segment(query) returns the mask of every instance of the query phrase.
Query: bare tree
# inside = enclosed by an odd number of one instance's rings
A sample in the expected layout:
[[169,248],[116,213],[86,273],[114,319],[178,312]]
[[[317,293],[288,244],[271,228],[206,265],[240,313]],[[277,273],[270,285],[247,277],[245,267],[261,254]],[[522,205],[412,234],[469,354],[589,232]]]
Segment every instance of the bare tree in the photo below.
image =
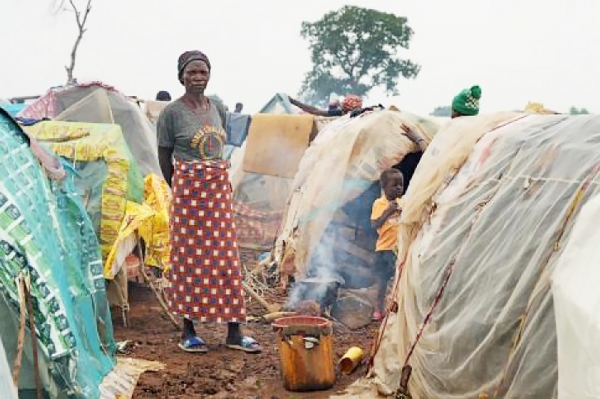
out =
[[67,74],[67,84],[71,84],[74,83],[74,79],[73,74],[76,62],[76,57],[78,49],[84,34],[87,30],[86,25],[91,8],[92,0],[87,0],[87,4],[83,10],[80,10],[75,3],[75,0],[60,0],[59,9],[74,12],[78,30],[78,34],[71,51],[70,65],[65,67]]

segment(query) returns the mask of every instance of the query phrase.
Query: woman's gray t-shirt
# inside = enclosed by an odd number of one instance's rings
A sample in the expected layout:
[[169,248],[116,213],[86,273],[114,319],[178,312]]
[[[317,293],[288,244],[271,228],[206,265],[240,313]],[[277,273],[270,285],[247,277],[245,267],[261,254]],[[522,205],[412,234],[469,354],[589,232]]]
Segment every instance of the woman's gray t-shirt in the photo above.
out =
[[214,103],[210,102],[210,109],[196,115],[180,98],[165,107],[159,117],[157,123],[158,143],[159,147],[172,148],[174,159],[186,161],[222,159],[223,151],[226,141],[226,132],[218,110]]

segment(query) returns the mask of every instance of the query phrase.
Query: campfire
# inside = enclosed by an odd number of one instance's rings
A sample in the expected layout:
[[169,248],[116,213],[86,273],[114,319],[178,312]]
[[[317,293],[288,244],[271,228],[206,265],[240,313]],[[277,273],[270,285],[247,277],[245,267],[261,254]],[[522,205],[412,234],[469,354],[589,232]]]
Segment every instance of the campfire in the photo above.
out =
[[294,283],[293,289],[295,293],[289,305],[293,309],[298,312],[305,313],[300,310],[305,310],[310,311],[312,315],[316,312],[319,314],[328,313],[337,300],[339,289],[343,283],[337,279],[324,277],[309,277]]
[[374,309],[366,291],[361,296],[357,291],[344,288],[344,282],[334,278],[322,277],[309,277],[294,283],[292,290],[293,293],[287,306],[290,311],[305,315],[331,317],[345,325],[351,329],[361,328],[367,325],[371,322],[371,317]]

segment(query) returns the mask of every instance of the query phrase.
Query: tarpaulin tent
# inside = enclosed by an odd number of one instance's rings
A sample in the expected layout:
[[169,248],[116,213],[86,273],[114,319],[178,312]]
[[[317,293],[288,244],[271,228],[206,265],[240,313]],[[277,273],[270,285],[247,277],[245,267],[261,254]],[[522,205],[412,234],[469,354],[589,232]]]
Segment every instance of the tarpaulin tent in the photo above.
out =
[[[239,147],[234,148],[230,156],[232,168],[230,173],[234,194],[237,229],[241,247],[265,250],[271,250],[281,224],[283,212],[291,191],[293,177],[297,170],[299,160],[313,138],[329,123],[336,118],[312,117],[307,115],[299,116],[300,110],[289,102],[287,95],[278,92],[256,115],[257,123],[250,119],[248,132],[241,131],[244,135],[236,134],[231,123],[231,143]],[[301,126],[298,122],[311,117],[311,121]],[[247,150],[250,139],[250,156]],[[253,137],[247,140],[246,135]]]
[[52,89],[19,113],[19,117],[38,119],[48,118],[59,121],[118,124],[123,132],[126,141],[144,176],[151,173],[161,176],[158,160],[158,151],[156,133],[153,126],[137,103],[122,94],[112,87],[98,82]]
[[375,353],[369,376],[348,389],[346,398],[369,398],[394,394],[399,386],[403,366],[413,367],[408,389],[412,398],[468,399],[480,397],[517,398],[590,398],[599,396],[598,373],[598,302],[596,272],[597,228],[591,228],[592,218],[597,216],[600,181],[600,117],[596,115],[575,116],[503,113],[454,120],[436,136],[420,163],[408,192],[401,223],[399,267],[388,315],[375,345]]
[[[100,240],[104,262],[104,277],[116,283],[109,285],[109,297],[111,304],[121,306],[125,312],[128,302],[127,277],[139,277],[139,262],[162,269],[169,264],[169,243],[168,209],[170,202],[170,190],[163,178],[151,173],[143,178],[118,125],[49,121],[45,121],[25,128],[28,133],[48,145],[54,152],[68,160],[77,173],[71,178],[91,217]],[[140,237],[143,241],[144,253],[141,260],[138,255],[131,255],[140,243]]]
[[49,144],[55,153],[70,160],[77,173],[75,178],[76,184],[90,214],[102,246],[103,257],[106,258],[115,242],[125,213],[127,201],[142,203],[144,196],[143,178],[135,160],[130,152],[120,127],[113,124],[101,124],[46,121],[25,128],[26,132],[40,141]]
[[257,114],[252,118],[247,140],[232,153],[230,176],[234,193],[234,207],[239,242],[241,247],[266,250],[271,249],[281,223],[282,214],[291,191],[292,179],[296,172],[300,161],[311,140],[325,123],[322,118],[305,115],[291,115]]
[[274,97],[267,102],[259,112],[261,113],[276,114],[297,114],[301,112],[301,110],[290,102],[289,97],[284,93],[277,93]]
[[[365,113],[358,117],[345,116],[330,123],[322,130],[305,153],[293,182],[292,193],[286,208],[282,230],[277,240],[274,254],[282,273],[302,278],[314,272],[321,277],[333,277],[332,274],[341,273],[351,279],[353,274],[347,255],[359,260],[363,267],[373,262],[375,237],[368,235],[369,227],[365,228],[367,236],[361,238],[357,237],[359,226],[369,225],[372,202],[380,195],[379,178],[382,171],[399,164],[411,153],[419,150],[402,132],[400,124],[405,123],[417,134],[429,142],[437,130],[437,124],[427,119],[403,112],[386,110]],[[366,192],[371,198],[362,197]],[[354,201],[355,207],[347,208]],[[320,276],[325,271],[327,276]]]
[[49,180],[39,162],[32,152],[33,142],[6,113],[0,112],[0,316],[0,335],[10,363],[14,361],[18,350],[17,339],[23,301],[21,281],[27,286],[33,300],[33,315],[35,326],[35,341],[38,347],[39,367],[35,371],[30,339],[25,341],[25,349],[18,388],[25,390],[35,388],[36,373],[38,373],[44,389],[50,397],[93,398],[113,398],[121,394],[130,397],[142,367],[135,371],[117,364],[115,343],[102,272],[100,249],[91,221],[69,179]]
[[27,105],[24,103],[15,103],[5,102],[7,103],[0,102],[0,107],[4,109],[10,115],[14,117],[15,116],[24,109]]
[[597,226],[597,222],[600,218],[600,196],[596,196],[586,203],[582,208],[569,239],[551,277],[557,332],[558,380],[558,399],[600,398],[600,313],[600,291],[597,286],[600,279],[600,269],[596,260],[600,258],[600,230]]

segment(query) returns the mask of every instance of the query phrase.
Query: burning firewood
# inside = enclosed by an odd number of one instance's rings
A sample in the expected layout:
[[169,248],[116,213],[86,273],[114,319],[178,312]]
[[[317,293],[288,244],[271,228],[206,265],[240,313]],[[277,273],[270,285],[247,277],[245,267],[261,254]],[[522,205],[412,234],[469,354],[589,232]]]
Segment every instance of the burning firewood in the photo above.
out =
[[280,312],[275,312],[267,314],[263,316],[262,317],[263,320],[267,322],[271,322],[279,319],[284,317],[288,317],[297,315],[297,313],[295,312],[290,312],[282,311]]

